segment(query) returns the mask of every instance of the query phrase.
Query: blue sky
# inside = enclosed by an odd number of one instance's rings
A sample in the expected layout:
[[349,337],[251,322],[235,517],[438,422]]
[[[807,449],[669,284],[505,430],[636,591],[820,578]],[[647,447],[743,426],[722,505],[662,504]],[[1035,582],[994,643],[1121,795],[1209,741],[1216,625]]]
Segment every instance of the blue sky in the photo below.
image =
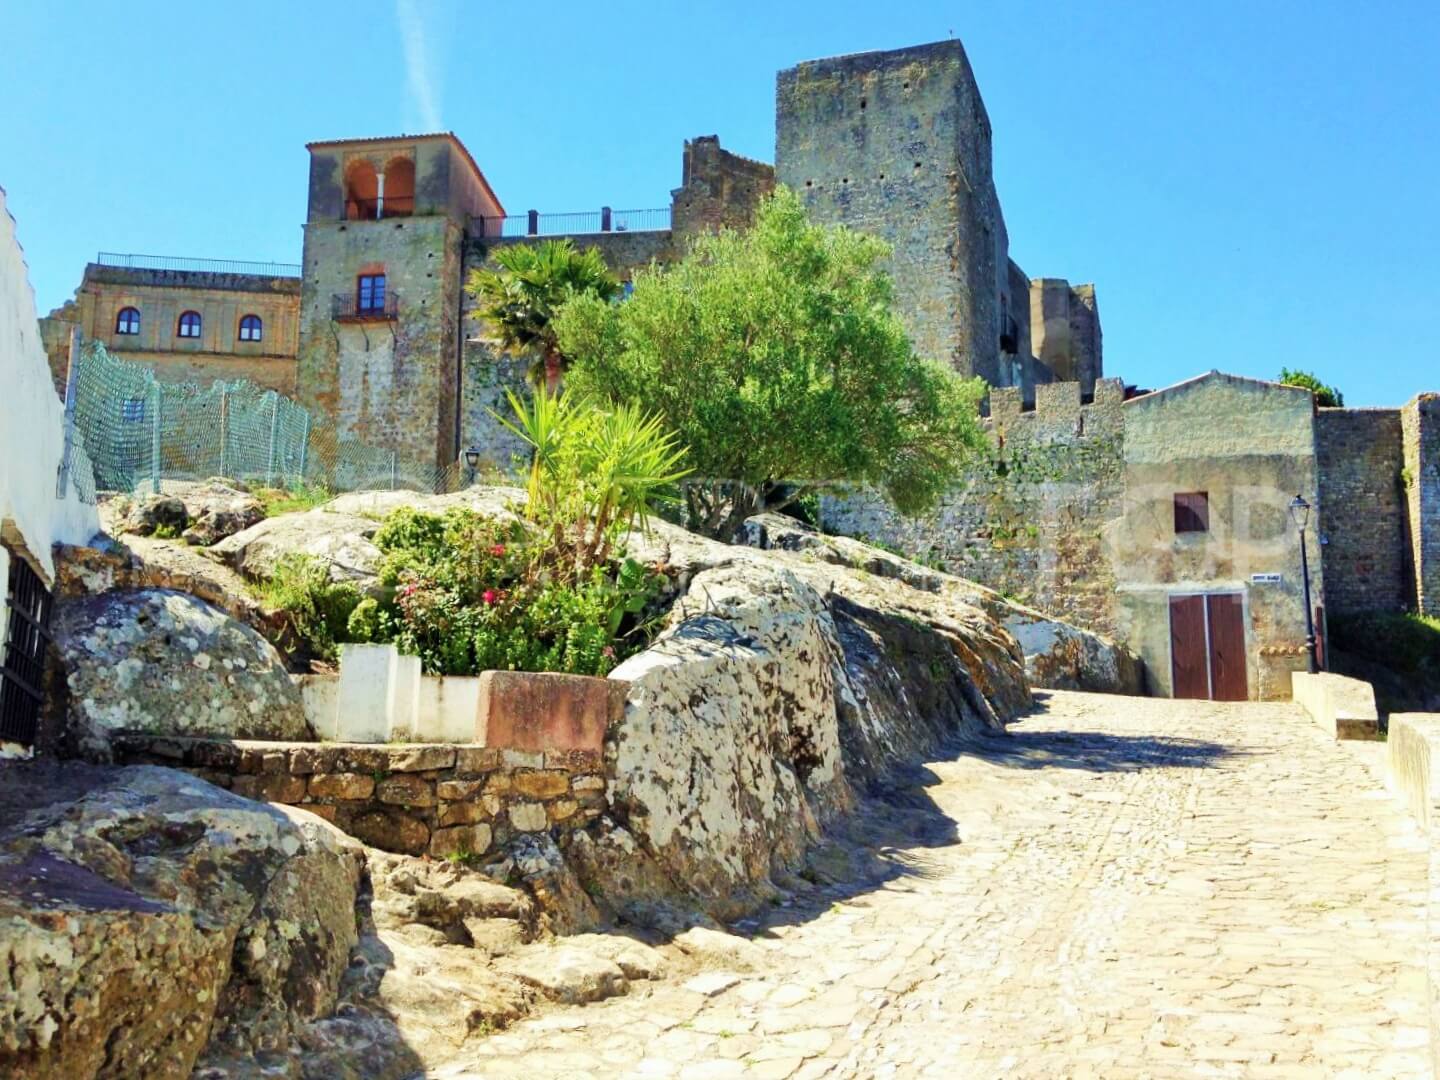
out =
[[1422,389],[1440,389],[1440,303],[1440,3],[1402,0],[1363,5],[1322,0],[1218,0],[1208,4],[1068,3],[710,3],[620,4],[362,0],[352,3],[57,3],[53,0],[0,0],[0,186],[7,187],[42,312],[66,300],[97,250],[298,262],[304,211],[307,140],[447,128],[466,142],[510,212],[665,206],[679,176],[683,138],[717,132],[728,149],[772,161],[774,72],[803,59],[961,37],[980,81],[995,132],[995,171],[1015,258],[1029,274],[1098,283],[1108,373],[1145,386],[1160,386],[1213,367],[1266,378],[1297,365],[1341,386],[1350,405],[1397,404]]

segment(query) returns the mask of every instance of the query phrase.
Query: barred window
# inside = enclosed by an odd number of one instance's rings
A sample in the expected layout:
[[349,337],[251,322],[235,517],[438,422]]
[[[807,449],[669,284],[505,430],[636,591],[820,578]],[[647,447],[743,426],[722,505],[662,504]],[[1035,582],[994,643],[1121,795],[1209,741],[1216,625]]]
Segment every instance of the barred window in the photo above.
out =
[[141,397],[124,398],[121,403],[121,420],[128,423],[139,423],[145,420],[145,399]]

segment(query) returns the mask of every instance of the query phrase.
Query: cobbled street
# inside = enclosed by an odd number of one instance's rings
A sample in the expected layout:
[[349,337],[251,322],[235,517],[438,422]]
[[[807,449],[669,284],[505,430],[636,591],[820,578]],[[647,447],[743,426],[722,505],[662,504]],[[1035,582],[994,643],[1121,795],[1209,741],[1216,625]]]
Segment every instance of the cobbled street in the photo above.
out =
[[[1362,755],[1378,748],[1339,746],[1288,704],[1222,704],[1055,693],[1040,693],[1038,710],[1001,737],[929,766],[922,789],[894,814],[910,823],[910,840],[881,851],[896,871],[886,882],[822,889],[740,928],[757,946],[748,962],[646,984],[601,1004],[550,1011],[495,1035],[434,1076],[607,1077],[1147,1077],[1194,1076],[1402,1078],[1430,1075],[1423,966],[1425,861],[1419,836]],[[880,836],[885,814],[868,812]]]

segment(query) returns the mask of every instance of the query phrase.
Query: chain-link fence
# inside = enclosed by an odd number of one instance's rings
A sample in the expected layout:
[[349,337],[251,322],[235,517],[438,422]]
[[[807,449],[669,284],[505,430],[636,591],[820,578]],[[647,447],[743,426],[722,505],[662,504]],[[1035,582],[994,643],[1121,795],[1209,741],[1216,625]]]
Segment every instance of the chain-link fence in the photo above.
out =
[[70,384],[74,405],[66,410],[74,425],[73,460],[88,455],[97,489],[130,493],[148,488],[159,492],[162,480],[194,480],[222,477],[273,487],[320,486],[334,492],[402,488],[437,493],[458,490],[469,478],[463,465],[438,466],[397,452],[342,438],[328,420],[316,416],[289,398],[244,380],[217,381],[206,387],[161,382],[148,367],[114,357],[98,342],[90,342],[81,351]]

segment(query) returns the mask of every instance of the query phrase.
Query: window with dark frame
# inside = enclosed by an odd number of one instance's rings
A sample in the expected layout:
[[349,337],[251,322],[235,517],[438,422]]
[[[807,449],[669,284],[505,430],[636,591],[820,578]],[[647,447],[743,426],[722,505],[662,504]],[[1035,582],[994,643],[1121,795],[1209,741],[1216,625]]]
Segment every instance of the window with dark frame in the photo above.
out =
[[188,311],[181,314],[178,321],[178,336],[182,338],[200,338],[202,322],[199,312]]
[[1189,533],[1204,533],[1209,531],[1208,492],[1191,492],[1189,493],[1175,493],[1174,498],[1174,530],[1176,534]]
[[356,314],[381,313],[385,310],[385,297],[386,281],[384,273],[359,275],[357,281]]
[[241,318],[239,325],[239,340],[257,342],[262,340],[263,323],[260,317],[253,314],[247,314]]
[[121,403],[121,418],[123,422],[132,423],[139,423],[145,420],[145,399],[141,397],[124,398]]
[[125,307],[118,313],[116,321],[116,333],[120,335],[137,335],[140,330],[140,314],[135,307]]

